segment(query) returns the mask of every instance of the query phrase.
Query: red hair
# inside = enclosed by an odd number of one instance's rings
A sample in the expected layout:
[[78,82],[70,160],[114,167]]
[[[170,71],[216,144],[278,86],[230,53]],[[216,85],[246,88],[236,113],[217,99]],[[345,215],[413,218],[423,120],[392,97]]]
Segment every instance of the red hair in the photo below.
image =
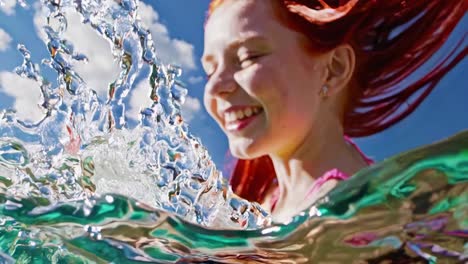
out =
[[[413,112],[430,93],[444,76],[449,71],[467,55],[468,49],[464,44],[466,33],[460,35],[451,49],[440,50],[452,31],[466,13],[468,0],[415,0],[411,1],[397,0],[276,0],[286,23],[290,28],[304,34],[313,46],[319,50],[328,50],[346,42],[353,46],[357,59],[357,66],[354,76],[355,85],[351,88],[348,102],[344,116],[344,133],[351,137],[362,137],[377,133],[397,123]],[[248,200],[261,202],[276,176],[271,160],[267,156],[251,160],[238,160],[233,171],[231,182],[234,192]],[[209,15],[226,0],[213,0],[210,5]],[[432,56],[438,52],[438,56]]]

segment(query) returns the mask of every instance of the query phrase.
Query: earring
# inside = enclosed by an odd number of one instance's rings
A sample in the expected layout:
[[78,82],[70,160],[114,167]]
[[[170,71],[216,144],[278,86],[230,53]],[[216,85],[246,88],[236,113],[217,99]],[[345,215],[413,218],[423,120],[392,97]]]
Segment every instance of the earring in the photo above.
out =
[[328,96],[328,89],[329,89],[327,85],[323,85],[321,89],[319,94],[321,95],[319,96],[326,97]]

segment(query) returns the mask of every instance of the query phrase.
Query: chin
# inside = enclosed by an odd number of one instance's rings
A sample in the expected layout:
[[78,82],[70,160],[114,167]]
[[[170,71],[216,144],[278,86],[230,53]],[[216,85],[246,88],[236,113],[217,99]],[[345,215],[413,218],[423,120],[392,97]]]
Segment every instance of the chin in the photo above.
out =
[[268,154],[263,151],[261,151],[261,148],[256,144],[252,141],[248,142],[244,142],[247,140],[236,140],[234,143],[231,139],[229,142],[229,148],[231,153],[235,158],[247,160],[258,158]]

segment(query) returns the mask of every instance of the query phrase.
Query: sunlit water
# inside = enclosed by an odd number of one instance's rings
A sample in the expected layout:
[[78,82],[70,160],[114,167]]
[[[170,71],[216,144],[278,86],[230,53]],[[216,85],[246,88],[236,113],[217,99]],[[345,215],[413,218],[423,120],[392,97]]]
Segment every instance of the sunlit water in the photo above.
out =
[[[187,92],[178,81],[182,71],[176,66],[163,64],[158,58],[151,36],[138,19],[138,2],[130,0],[113,1],[109,0],[67,1],[42,0],[49,57],[42,60],[39,67],[25,46],[17,46],[25,60],[15,70],[18,75],[34,80],[41,92],[44,118],[36,123],[29,123],[18,119],[13,111],[3,110],[0,122],[0,260],[9,263],[105,263],[169,262],[192,263],[218,262],[223,263],[251,262],[336,263],[393,261],[457,263],[466,260],[468,248],[466,244],[468,221],[468,133],[458,135],[447,141],[398,156],[360,172],[348,181],[344,182],[310,208],[285,224],[272,224],[270,216],[257,204],[248,202],[234,195],[199,140],[190,133],[180,113]],[[120,67],[120,73],[108,88],[108,98],[101,100],[74,69],[73,62],[93,60],[77,52],[73,44],[62,36],[67,30],[67,15],[70,11],[80,13],[82,21],[106,39]],[[139,117],[129,116],[125,99],[140,78],[145,78],[152,105],[143,106]],[[40,70],[48,66],[56,72],[57,86],[46,80]],[[128,121],[132,118],[140,121],[135,125]]]

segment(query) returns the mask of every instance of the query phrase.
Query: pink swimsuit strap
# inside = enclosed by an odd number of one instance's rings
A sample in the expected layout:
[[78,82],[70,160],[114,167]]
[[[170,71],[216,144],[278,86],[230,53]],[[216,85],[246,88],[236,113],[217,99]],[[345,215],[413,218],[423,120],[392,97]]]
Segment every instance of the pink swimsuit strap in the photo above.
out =
[[[350,176],[336,168],[335,168],[326,172],[320,177],[316,180],[314,182],[309,190],[306,195],[306,199],[309,197],[327,182],[331,180],[335,180],[340,181],[348,179]],[[367,157],[362,151],[349,137],[345,136],[345,140],[359,152],[368,165],[371,165],[375,162],[371,158]],[[280,191],[278,187],[273,193],[271,211],[272,213],[279,198]]]

